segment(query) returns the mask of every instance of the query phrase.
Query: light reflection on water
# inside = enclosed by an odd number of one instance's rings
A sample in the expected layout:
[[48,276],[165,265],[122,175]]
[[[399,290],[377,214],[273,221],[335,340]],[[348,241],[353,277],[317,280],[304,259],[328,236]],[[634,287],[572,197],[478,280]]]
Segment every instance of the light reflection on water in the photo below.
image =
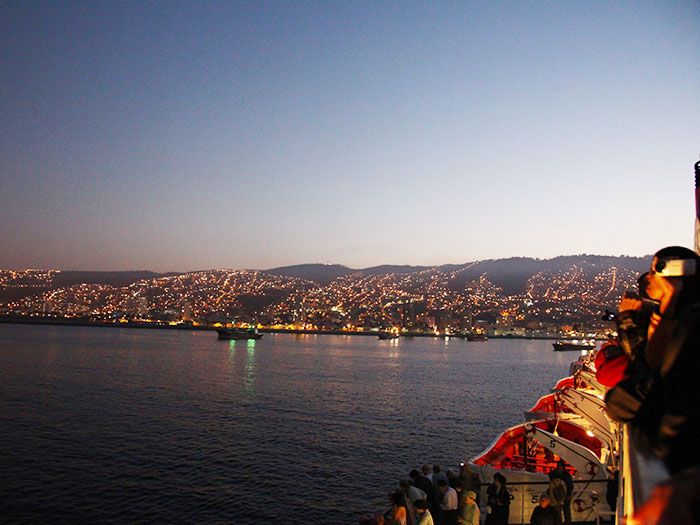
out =
[[0,512],[11,521],[181,522],[204,523],[356,523],[360,514],[384,509],[387,492],[414,467],[435,462],[451,466],[480,452],[500,431],[522,420],[522,413],[567,372],[570,355],[552,352],[550,342],[493,340],[484,343],[428,338],[380,340],[374,337],[265,334],[261,340],[219,342],[214,333],[126,329],[49,327],[0,325]]
[[253,399],[255,392],[256,365],[255,360],[256,339],[240,340],[242,341],[231,340],[228,342],[229,346],[230,362],[232,377],[232,383],[235,388],[242,388],[244,401],[249,403]]

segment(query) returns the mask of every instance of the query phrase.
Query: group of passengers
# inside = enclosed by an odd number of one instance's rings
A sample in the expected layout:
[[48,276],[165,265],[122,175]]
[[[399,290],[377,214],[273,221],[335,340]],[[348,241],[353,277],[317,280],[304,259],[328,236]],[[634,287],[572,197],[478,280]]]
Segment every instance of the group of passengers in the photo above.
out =
[[[479,501],[481,482],[479,476],[470,470],[469,465],[461,464],[459,476],[448,470],[443,473],[439,465],[433,466],[432,470],[425,464],[420,471],[415,469],[410,472],[410,479],[400,480],[398,489],[389,495],[391,507],[386,513],[370,518],[365,517],[359,522],[363,525],[385,524],[390,525],[481,525],[481,515]],[[573,490],[573,479],[566,469],[565,461],[559,461],[557,465],[549,474],[550,480],[549,489],[540,496],[540,503],[533,511],[530,521],[533,525],[571,525],[571,498]],[[506,478],[500,473],[495,473],[493,481],[486,489],[486,512],[484,525],[507,525],[509,516],[510,495],[506,486]]]
[[481,482],[478,475],[470,470],[467,464],[462,464],[458,475],[450,470],[443,472],[440,465],[435,465],[431,468],[427,465],[423,465],[420,470],[414,468],[409,474],[409,478],[400,481],[398,489],[389,495],[392,507],[385,513],[371,518],[361,518],[360,523],[366,525],[382,524],[393,525],[480,525],[479,496]]

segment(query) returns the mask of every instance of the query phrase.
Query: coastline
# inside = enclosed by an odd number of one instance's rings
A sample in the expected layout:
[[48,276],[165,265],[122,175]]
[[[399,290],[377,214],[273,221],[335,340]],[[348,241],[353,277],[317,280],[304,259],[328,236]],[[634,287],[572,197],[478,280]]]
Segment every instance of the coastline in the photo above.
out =
[[[112,322],[91,320],[82,318],[48,317],[36,317],[12,315],[0,315],[0,324],[20,324],[66,326],[127,328],[128,329],[140,328],[145,329],[170,330],[216,331],[216,327],[181,323],[175,324],[131,320],[124,322],[116,321]],[[271,333],[305,335],[331,335],[370,336],[377,337],[378,332],[372,331],[324,330],[302,329],[258,328],[261,333]],[[554,335],[536,336],[492,335],[489,339],[545,340],[563,340],[568,338]],[[461,335],[453,335],[437,334],[430,332],[405,332],[400,335],[408,338],[419,337],[461,339],[466,339]],[[597,340],[606,340],[602,337]]]

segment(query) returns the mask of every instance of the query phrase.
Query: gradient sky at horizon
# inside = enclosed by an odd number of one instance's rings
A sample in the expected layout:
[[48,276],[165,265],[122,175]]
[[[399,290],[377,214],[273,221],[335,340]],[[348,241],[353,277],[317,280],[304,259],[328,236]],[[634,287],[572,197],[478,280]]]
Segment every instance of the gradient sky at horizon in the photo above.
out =
[[644,255],[670,244],[692,245],[694,208],[692,167],[700,150],[700,3],[692,0],[664,2],[3,2],[0,12],[0,268],[182,271],[213,268],[264,268],[303,263],[338,263],[357,268],[383,264],[435,265],[513,256],[550,257],[569,254]]

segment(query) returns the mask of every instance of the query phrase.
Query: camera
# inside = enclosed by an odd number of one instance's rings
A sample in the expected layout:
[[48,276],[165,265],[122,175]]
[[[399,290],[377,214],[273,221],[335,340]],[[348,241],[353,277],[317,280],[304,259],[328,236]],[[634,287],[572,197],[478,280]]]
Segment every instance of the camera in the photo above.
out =
[[606,309],[604,314],[602,315],[601,319],[604,321],[608,321],[613,322],[616,320],[617,314],[613,311]]
[[641,349],[643,349],[646,343],[647,332],[652,314],[659,313],[660,302],[650,299],[639,294],[634,291],[626,291],[623,295],[623,299],[633,299],[639,301],[640,305],[636,308],[632,309],[628,309],[618,312],[612,312],[607,309],[602,319],[608,321],[614,321],[617,326],[617,343],[622,351],[633,359]]
[[641,311],[650,315],[654,313],[659,314],[660,301],[653,300],[642,296],[633,291],[627,291],[623,293],[623,298],[640,300],[642,303]]
[[[660,303],[661,302],[644,297],[633,291],[625,291],[622,298],[632,299],[636,299],[642,302],[641,308],[638,311],[638,316],[642,318],[650,317],[654,313],[659,314]],[[620,313],[606,309],[604,314],[602,315],[601,319],[605,321],[618,322]]]

